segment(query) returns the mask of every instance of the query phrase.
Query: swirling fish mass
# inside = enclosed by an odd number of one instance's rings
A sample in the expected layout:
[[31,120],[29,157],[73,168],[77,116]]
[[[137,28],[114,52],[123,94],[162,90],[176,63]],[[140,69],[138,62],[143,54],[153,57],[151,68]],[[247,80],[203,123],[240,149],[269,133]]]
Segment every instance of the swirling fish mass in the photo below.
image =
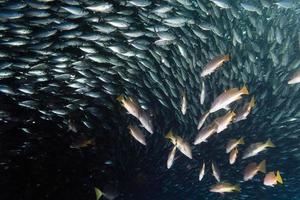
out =
[[58,199],[191,200],[195,199],[280,200],[298,200],[300,196],[300,92],[300,2],[295,0],[46,0],[0,0],[0,189],[0,199]]

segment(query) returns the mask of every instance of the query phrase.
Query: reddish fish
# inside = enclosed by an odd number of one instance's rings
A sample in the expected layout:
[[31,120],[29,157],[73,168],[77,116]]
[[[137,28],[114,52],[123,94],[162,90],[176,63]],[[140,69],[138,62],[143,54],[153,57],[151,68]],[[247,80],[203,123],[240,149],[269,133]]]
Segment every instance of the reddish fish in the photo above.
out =
[[244,87],[239,90],[238,88],[233,88],[228,90],[224,92],[215,99],[210,108],[209,113],[212,113],[217,111],[221,109],[227,109],[229,105],[229,104],[242,98],[241,96],[243,95],[247,95],[249,94],[248,90],[245,85]]
[[267,172],[266,171],[266,161],[264,160],[258,165],[254,162],[247,165],[244,171],[244,179],[243,177],[244,181],[246,181],[251,180],[257,173],[259,171],[263,173]]
[[216,57],[209,62],[203,69],[201,75],[201,77],[205,77],[205,76],[209,75],[215,71],[225,62],[230,60],[230,59],[229,55],[220,55]]
[[278,170],[275,176],[275,172],[270,172],[265,175],[264,181],[264,185],[274,187],[274,185],[276,185],[278,183],[283,184],[283,181],[279,171]]

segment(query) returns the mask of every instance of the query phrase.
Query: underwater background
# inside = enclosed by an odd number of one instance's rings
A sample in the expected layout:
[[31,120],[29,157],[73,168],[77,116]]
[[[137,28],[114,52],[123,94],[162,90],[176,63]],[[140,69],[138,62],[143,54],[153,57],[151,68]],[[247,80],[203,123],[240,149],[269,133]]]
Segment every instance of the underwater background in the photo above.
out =
[[[26,200],[31,199],[96,199],[95,187],[103,194],[98,199],[167,200],[221,199],[300,200],[300,92],[300,84],[289,84],[289,80],[300,70],[300,2],[296,0],[106,0],[0,0],[0,199]],[[210,108],[215,99],[226,90],[246,86],[250,93],[227,108],[236,112],[254,97],[255,104],[246,119],[232,123],[223,131],[210,137],[207,142],[196,145],[192,144],[199,131],[197,127],[199,120]],[[251,162],[257,163],[266,159],[266,172],[280,171],[284,183],[270,187],[263,184],[265,174],[259,172],[252,180],[243,181],[244,168]],[[168,156],[174,145],[165,136],[170,130],[189,144],[193,155],[191,160],[177,149],[172,167],[167,169]],[[129,114],[120,101],[120,96],[126,99],[133,99],[146,116],[150,118],[153,130],[153,135],[140,124],[141,120]],[[242,191],[223,194],[214,193],[209,190],[217,181],[212,174],[211,165],[213,161],[218,165],[221,181],[239,185]],[[242,159],[241,155],[250,144],[269,140],[276,146],[247,159]],[[226,145],[230,139],[237,139],[243,137],[246,144],[238,146],[237,160],[232,166],[229,162]],[[208,76],[202,77],[201,73],[209,62],[220,55],[229,55],[229,60]],[[145,137],[146,145],[139,143],[130,133],[128,125],[136,125]],[[228,112],[222,109],[210,114],[204,123],[205,127]],[[206,165],[205,176],[199,182],[199,172],[204,161]],[[186,113],[182,112],[182,97],[186,99]]]

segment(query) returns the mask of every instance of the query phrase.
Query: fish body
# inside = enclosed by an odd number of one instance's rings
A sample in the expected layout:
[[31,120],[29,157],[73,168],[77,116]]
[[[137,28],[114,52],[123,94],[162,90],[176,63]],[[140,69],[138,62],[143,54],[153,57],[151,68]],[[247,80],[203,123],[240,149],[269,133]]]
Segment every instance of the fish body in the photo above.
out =
[[199,120],[199,122],[197,128],[199,130],[200,130],[208,116],[209,116],[209,112],[208,112],[204,114],[203,114]]
[[129,114],[133,115],[134,117],[139,118],[140,112],[141,112],[140,107],[132,98],[125,99],[123,96],[119,96],[118,99],[121,103],[123,107],[127,110]]
[[204,103],[206,94],[204,81],[202,81],[202,86],[200,96],[200,102],[202,106]]
[[154,130],[153,129],[153,123],[151,117],[147,112],[143,110],[144,111],[141,111],[139,116],[138,118],[141,123],[146,130],[150,133],[153,134]]
[[70,148],[80,149],[81,148],[85,148],[89,146],[94,146],[95,144],[95,139],[93,138],[90,139],[83,138],[79,139],[79,140],[75,142],[70,145]]
[[187,99],[186,94],[187,93],[183,92],[181,100],[181,111],[183,115],[185,115],[187,110]]
[[266,171],[266,161],[264,160],[262,161],[258,164],[258,165],[254,162],[247,165],[244,171],[244,175],[243,180],[246,181],[251,180],[259,171],[263,173],[267,172]]
[[143,126],[149,133],[153,134],[153,125],[152,120],[149,114],[145,111],[131,98],[128,98],[126,99],[122,96],[120,96],[116,99],[121,102],[122,105],[128,112],[130,114],[137,118]]
[[215,124],[212,124],[208,126],[203,128],[204,129],[201,129],[195,138],[193,145],[194,143],[194,145],[201,144],[203,142],[207,142],[208,138],[213,135],[216,131],[217,127]]
[[291,84],[289,85],[294,84],[295,84],[300,82],[300,70],[298,70],[298,71],[294,73],[290,80],[289,79],[288,84]]
[[105,2],[100,2],[102,3],[98,3],[87,7],[87,9],[95,12],[108,13],[112,11],[113,9],[113,5],[109,3]]
[[176,146],[174,146],[170,152],[168,156],[167,163],[167,168],[170,169],[173,164],[175,156],[176,150]]
[[224,9],[228,9],[231,8],[230,4],[226,1],[228,0],[209,0],[218,6],[219,7]]
[[229,112],[225,115],[218,118],[214,120],[214,122],[217,126],[217,128],[216,132],[219,133],[226,129],[227,127],[233,119],[234,118],[236,114],[233,112],[231,111]]
[[209,75],[215,71],[225,62],[230,60],[229,55],[220,55],[216,57],[209,62],[203,69],[201,73],[201,77],[205,77],[205,76]]
[[243,107],[241,110],[236,113],[236,117],[234,121],[237,122],[243,120],[245,120],[250,113],[252,108],[255,106],[255,100],[253,96],[250,101],[251,102],[249,102],[244,106]]
[[240,144],[244,144],[244,139],[242,136],[241,138],[237,140],[238,139],[233,139],[229,140],[229,142],[227,144],[226,149],[226,153],[229,153],[230,152]]
[[260,142],[252,144],[245,150],[243,155],[242,158],[242,159],[246,159],[247,158],[252,157],[265,150],[270,147],[272,148],[275,147],[275,146],[269,138],[265,143]]
[[204,161],[200,170],[199,176],[199,180],[200,182],[203,178],[205,174],[205,163]]
[[235,163],[237,157],[238,151],[237,147],[236,149],[235,147],[230,153],[229,158],[229,162],[231,165]]
[[263,185],[274,187],[274,185],[279,184],[277,183],[283,184],[283,181],[279,171],[277,171],[276,175],[275,172],[270,172],[265,175],[263,183],[265,184]]
[[129,125],[128,128],[129,130],[131,135],[139,142],[145,146],[146,146],[146,140],[144,134],[142,132],[137,126],[133,125]]
[[242,98],[241,96],[243,95],[247,95],[249,94],[248,90],[245,86],[240,90],[237,88],[233,88],[228,90],[224,92],[216,98],[212,104],[212,105],[209,111],[211,113],[215,112],[221,109],[227,108],[229,104]]
[[212,166],[212,169],[213,175],[218,182],[220,182],[220,171],[215,162],[213,160],[212,164],[211,168]]
[[211,185],[210,192],[220,193],[223,194],[223,193],[236,192],[240,192],[240,190],[241,190],[239,185],[234,185],[230,183],[218,183],[216,184],[212,186]]
[[166,135],[165,137],[168,139],[170,139],[173,144],[185,155],[189,158],[192,159],[192,151],[190,146],[189,143],[187,143],[184,139],[177,135],[173,135],[175,134],[171,131],[169,131]]

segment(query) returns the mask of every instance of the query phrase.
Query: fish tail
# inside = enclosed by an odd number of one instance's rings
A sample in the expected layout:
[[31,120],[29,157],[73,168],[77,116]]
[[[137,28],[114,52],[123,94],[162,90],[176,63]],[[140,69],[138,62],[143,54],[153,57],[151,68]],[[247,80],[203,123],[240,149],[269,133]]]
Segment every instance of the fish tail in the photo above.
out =
[[268,139],[266,143],[266,147],[277,147],[272,143],[271,139]]
[[277,182],[281,184],[283,184],[283,181],[279,171],[277,171],[276,178]]
[[236,184],[235,186],[234,184],[234,191],[240,192],[241,190],[240,186],[238,185],[240,184]]
[[255,105],[255,99],[256,98],[252,97],[249,104],[250,107],[254,107]]
[[125,99],[123,95],[121,95],[117,97],[117,100],[120,102],[124,101]]
[[176,140],[172,131],[171,130],[166,134],[165,138],[170,139],[173,144],[176,145]]
[[228,54],[226,55],[225,55],[223,59],[224,61],[225,62],[230,60],[230,56]]
[[258,166],[258,171],[263,172],[261,173],[266,173],[266,160],[263,160],[263,162],[262,160]]
[[90,140],[89,143],[90,145],[95,146],[96,144],[96,142],[94,138]]
[[97,187],[93,188],[95,189],[96,199],[97,200],[101,198],[103,194],[103,192],[99,189]]
[[234,117],[236,116],[236,113],[233,111],[231,111],[230,114],[231,115]]
[[240,138],[238,143],[241,144],[245,144],[244,139],[242,136],[241,138]]
[[249,94],[249,92],[246,86],[243,86],[242,90],[241,88],[241,93],[247,95]]

